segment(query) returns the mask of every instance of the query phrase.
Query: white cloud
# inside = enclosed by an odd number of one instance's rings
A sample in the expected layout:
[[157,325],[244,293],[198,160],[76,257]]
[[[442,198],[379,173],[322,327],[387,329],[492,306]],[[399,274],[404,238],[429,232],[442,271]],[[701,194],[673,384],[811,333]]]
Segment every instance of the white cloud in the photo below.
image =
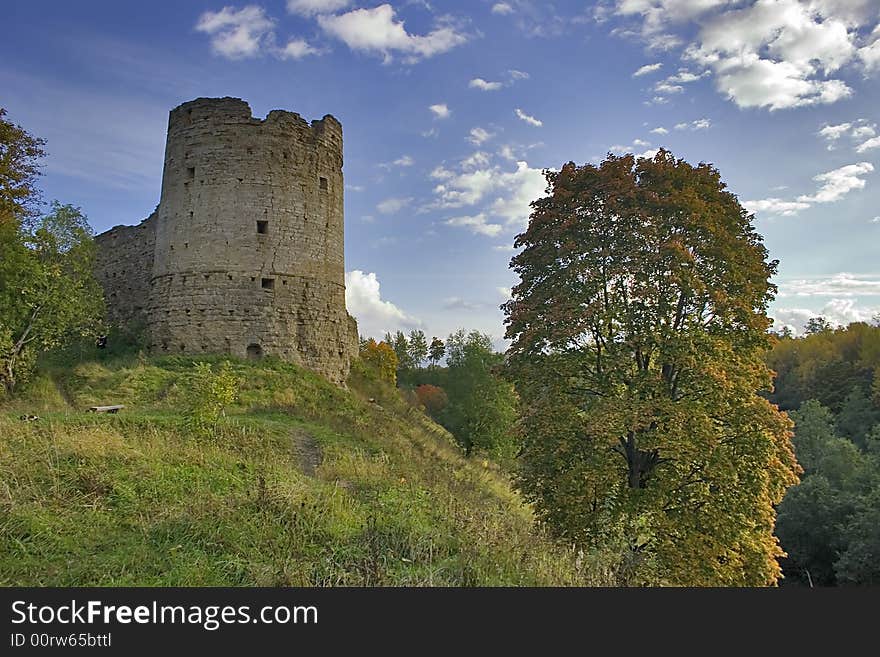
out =
[[659,63],[648,64],[641,67],[635,71],[632,75],[632,77],[640,77],[657,71],[664,65],[658,62]]
[[440,199],[439,203],[441,207],[456,208],[478,203],[496,185],[495,176],[497,171],[493,169],[483,169],[457,175],[453,173],[450,177],[445,178],[446,182],[435,187],[434,192],[439,195]]
[[391,63],[395,51],[404,54],[406,63],[413,63],[421,59],[444,53],[466,42],[468,37],[449,23],[441,23],[432,31],[425,35],[413,35],[407,32],[402,21],[395,20],[395,10],[389,3],[370,9],[357,9],[341,15],[319,15],[317,19],[320,26],[328,34],[342,41],[352,50],[381,55],[386,63]]
[[780,308],[773,310],[768,314],[774,319],[774,327],[790,326],[798,333],[803,332],[805,325],[810,318],[822,316],[836,327],[845,326],[853,322],[869,322],[880,311],[880,307],[873,308],[859,305],[854,299],[844,299],[834,298],[827,303],[819,310],[813,310],[802,308]]
[[392,163],[395,165],[401,167],[409,167],[413,165],[414,161],[412,157],[408,155],[404,155],[399,158]]
[[668,134],[669,131],[666,128],[662,127],[653,128],[650,132],[654,134],[663,135]]
[[433,179],[442,180],[446,180],[454,177],[455,173],[447,169],[441,165],[439,165],[430,172],[429,176]]
[[[608,150],[612,153],[618,155],[622,155],[630,153],[635,153],[640,149],[651,145],[650,142],[640,139],[634,139],[631,145],[622,145],[618,144],[610,146]],[[638,157],[645,157],[651,159],[655,156],[659,149],[651,149],[635,156]]]
[[470,301],[456,296],[448,297],[443,300],[443,308],[447,310],[464,310],[473,311],[482,309],[486,307],[485,303]]
[[880,137],[874,137],[870,139],[859,145],[855,150],[859,153],[864,153],[865,151],[877,148],[880,148]]
[[279,55],[280,59],[293,59],[298,60],[310,55],[317,55],[321,52],[302,39],[293,39],[288,42],[284,48],[280,50]]
[[852,127],[851,123],[847,122],[842,124],[832,125],[826,125],[821,128],[818,133],[820,136],[830,141],[836,141],[850,131]]
[[855,140],[873,137],[876,135],[876,124],[865,124],[854,128],[852,132],[852,136]]
[[771,198],[760,200],[744,201],[743,205],[751,212],[764,212],[777,215],[790,216],[810,207],[817,203],[829,203],[838,201],[851,191],[862,189],[867,185],[864,176],[874,171],[874,166],[867,162],[856,163],[814,176],[813,180],[821,185],[815,194],[798,196],[796,200],[790,201],[777,198]]
[[412,202],[412,198],[401,198],[393,197],[384,200],[377,204],[376,209],[383,214],[395,214],[401,210]]
[[681,44],[681,39],[669,31],[669,24],[675,24],[694,19],[714,8],[726,5],[729,0],[617,0],[615,8],[617,14],[624,16],[640,17],[642,21],[641,34],[652,50],[668,50]]
[[508,70],[508,74],[513,81],[529,79],[530,77],[529,73],[514,69]]
[[[825,125],[816,133],[826,141],[828,150],[834,150],[841,139],[848,136],[852,142],[856,142],[866,140],[870,141],[876,135],[877,125],[865,119],[859,119],[854,121],[834,125],[828,124]],[[857,147],[857,152],[863,152],[874,146],[868,146],[864,149],[864,143]]]
[[345,291],[346,305],[349,313],[357,319],[360,335],[377,337],[382,336],[385,332],[415,328],[423,325],[420,321],[406,313],[393,303],[381,298],[380,284],[375,273],[366,273],[360,270],[354,270],[345,274]]
[[484,168],[489,165],[490,158],[489,154],[483,151],[477,151],[461,161],[461,168],[466,171],[475,169]]
[[671,95],[683,92],[684,88],[683,86],[672,84],[665,80],[657,83],[654,88],[655,92],[659,94]]
[[813,180],[822,184],[819,190],[813,195],[804,195],[797,198],[798,202],[811,203],[825,203],[837,201],[851,191],[864,188],[867,182],[862,177],[874,171],[874,166],[867,162],[863,162],[846,166],[815,176]]
[[717,88],[741,108],[758,107],[766,107],[773,110],[820,104],[831,104],[851,95],[853,91],[841,80],[809,80],[804,78],[803,71],[798,67],[788,62],[777,62],[761,59],[756,56],[743,58],[719,70],[717,81]]
[[495,245],[491,248],[495,251],[504,252],[512,252],[516,249],[510,244],[503,244],[501,245]]
[[474,233],[492,237],[497,235],[501,232],[503,227],[499,224],[489,223],[486,213],[478,213],[480,214],[469,216],[461,216],[448,219],[444,223],[451,226],[467,227]]
[[856,46],[858,31],[857,12],[846,12],[845,4],[830,0],[758,0],[742,8],[740,3],[730,3],[732,9],[703,20],[697,43],[686,50],[685,57],[711,68],[719,91],[741,107],[765,107],[774,110],[803,106],[833,103],[851,95],[852,91],[844,81],[829,77],[855,59],[860,52]]
[[696,74],[685,68],[679,68],[678,72],[666,79],[670,82],[674,83],[685,84],[697,81],[705,77],[710,74],[710,71],[705,71],[700,74]]
[[483,91],[492,91],[501,89],[503,85],[501,82],[490,82],[480,78],[475,78],[469,81],[469,87],[479,89]]
[[512,292],[511,288],[507,287],[496,287],[496,290],[501,297],[507,300],[512,299]]
[[779,283],[779,297],[803,296],[841,296],[848,297],[860,295],[880,296],[880,278],[867,275],[861,275],[842,272],[824,278],[804,279],[798,279],[783,283]]
[[875,223],[880,224],[880,216],[876,216],[869,222],[871,223]]
[[429,110],[434,114],[436,118],[443,119],[450,117],[451,112],[446,104],[435,104],[430,106],[429,105]]
[[351,0],[287,0],[287,8],[290,13],[298,14],[306,16],[313,16],[319,14],[328,14],[333,13],[350,5]]
[[791,216],[796,214],[800,211],[810,207],[810,203],[795,201],[787,201],[776,197],[759,200],[755,200],[745,201],[741,204],[751,213],[763,213],[786,216]]
[[498,15],[507,15],[513,13],[514,9],[509,3],[505,2],[499,2],[492,5],[491,12]]
[[873,40],[871,43],[859,49],[858,53],[859,57],[868,73],[873,73],[880,68],[880,23],[875,28],[871,36]]
[[472,143],[478,146],[491,138],[494,135],[481,127],[475,127],[470,130],[468,140]]
[[484,208],[478,214],[469,216],[470,224],[460,223],[455,225],[472,225],[474,217],[483,217],[488,224],[488,217],[493,216],[501,218],[506,226],[520,228],[526,225],[531,212],[530,203],[545,194],[546,180],[542,170],[529,167],[526,161],[519,161],[515,171],[505,171],[498,166],[446,176],[447,170],[443,168],[443,182],[435,187],[434,191],[438,198],[433,207],[450,208],[458,208],[483,204]]
[[683,92],[685,88],[681,85],[694,82],[701,79],[710,73],[710,70],[700,74],[692,73],[688,68],[680,68],[677,73],[657,82],[654,86],[655,93],[662,95],[671,95]]
[[541,127],[543,124],[543,122],[534,117],[527,114],[520,109],[516,107],[515,113],[518,118],[527,123],[536,127]]
[[685,122],[679,123],[674,126],[674,129],[678,131],[690,130],[695,131],[707,129],[711,127],[711,121],[707,117],[689,122]]
[[505,219],[508,225],[523,229],[527,224],[531,211],[530,203],[536,199],[544,196],[547,183],[543,170],[529,167],[526,161],[518,161],[516,171],[499,175],[496,180],[496,188],[500,194],[491,205],[492,213]]
[[267,17],[262,7],[251,5],[238,10],[231,7],[225,7],[218,12],[206,11],[200,16],[195,27],[196,30],[208,34],[211,38],[211,46],[215,53],[233,60],[257,56],[265,44],[271,40],[274,21]]

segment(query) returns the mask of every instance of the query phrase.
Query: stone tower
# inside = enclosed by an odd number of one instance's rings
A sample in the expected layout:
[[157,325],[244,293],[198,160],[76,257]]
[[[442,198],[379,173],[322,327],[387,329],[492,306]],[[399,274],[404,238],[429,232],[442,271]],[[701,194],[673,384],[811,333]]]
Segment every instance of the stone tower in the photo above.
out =
[[130,300],[145,285],[130,275],[114,276],[105,270],[108,259],[118,270],[120,263],[105,253],[108,247],[126,251],[128,235],[112,235],[119,227],[100,236],[99,277],[129,283],[127,292],[112,288],[107,303],[121,320],[143,318],[152,350],[162,353],[226,353],[254,359],[268,354],[304,365],[338,382],[343,381],[357,349],[357,326],[346,312],[344,288],[342,130],[340,123],[330,115],[309,124],[297,114],[274,109],[264,120],[253,118],[249,105],[238,98],[196,99],[170,111],[160,204],[155,213],[130,232],[140,231],[134,252],[153,251],[147,298],[141,305]]

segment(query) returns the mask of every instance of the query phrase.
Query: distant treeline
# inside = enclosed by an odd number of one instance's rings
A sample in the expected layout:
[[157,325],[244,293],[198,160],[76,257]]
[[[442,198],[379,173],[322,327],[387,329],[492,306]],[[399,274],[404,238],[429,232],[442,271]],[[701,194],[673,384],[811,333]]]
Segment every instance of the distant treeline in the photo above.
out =
[[880,584],[880,324],[854,323],[845,328],[834,329],[820,319],[810,321],[807,334],[802,337],[781,336],[768,356],[768,364],[776,372],[775,387],[769,399],[788,412],[795,422],[794,444],[797,458],[804,470],[800,484],[789,489],[778,511],[776,532],[788,557],[782,561],[786,581],[811,585]]
[[386,334],[380,343],[370,340],[361,340],[361,356],[372,362],[399,386],[404,397],[413,405],[423,407],[430,416],[453,434],[467,456],[477,453],[487,454],[502,462],[510,463],[516,452],[514,425],[517,415],[517,399],[513,385],[503,377],[504,355],[494,351],[491,335],[460,329],[443,340],[435,336],[429,343],[422,330],[412,330],[408,336],[400,331]]

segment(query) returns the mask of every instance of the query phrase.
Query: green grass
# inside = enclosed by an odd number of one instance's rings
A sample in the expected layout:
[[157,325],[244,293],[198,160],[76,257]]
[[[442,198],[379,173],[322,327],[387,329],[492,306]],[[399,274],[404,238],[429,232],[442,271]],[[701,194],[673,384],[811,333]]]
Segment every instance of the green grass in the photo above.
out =
[[[48,362],[19,397],[0,406],[0,585],[269,585],[607,585],[610,577],[600,565],[550,541],[535,525],[532,514],[497,467],[481,459],[464,459],[448,433],[356,365],[346,391],[290,364],[271,361],[232,363],[243,382],[239,400],[209,436],[193,436],[184,413],[187,385],[197,359],[116,355],[100,359]],[[118,415],[90,415],[83,410],[94,404],[126,404]],[[36,423],[19,420],[22,413],[40,415]]]

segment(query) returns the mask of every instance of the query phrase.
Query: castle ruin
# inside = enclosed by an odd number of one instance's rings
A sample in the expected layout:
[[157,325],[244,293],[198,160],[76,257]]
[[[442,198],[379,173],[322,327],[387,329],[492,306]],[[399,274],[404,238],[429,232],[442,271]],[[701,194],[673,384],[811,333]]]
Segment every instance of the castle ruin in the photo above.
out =
[[113,325],[143,327],[151,353],[227,353],[245,359],[271,355],[303,365],[338,383],[346,379],[351,358],[357,353],[357,326],[345,308],[343,228],[343,148],[341,124],[330,114],[310,124],[295,113],[273,109],[264,120],[253,118],[249,104],[236,98],[198,99],[185,103],[170,111],[160,203],[154,212],[137,226],[118,226],[98,236],[97,276],[105,290],[109,320]]

